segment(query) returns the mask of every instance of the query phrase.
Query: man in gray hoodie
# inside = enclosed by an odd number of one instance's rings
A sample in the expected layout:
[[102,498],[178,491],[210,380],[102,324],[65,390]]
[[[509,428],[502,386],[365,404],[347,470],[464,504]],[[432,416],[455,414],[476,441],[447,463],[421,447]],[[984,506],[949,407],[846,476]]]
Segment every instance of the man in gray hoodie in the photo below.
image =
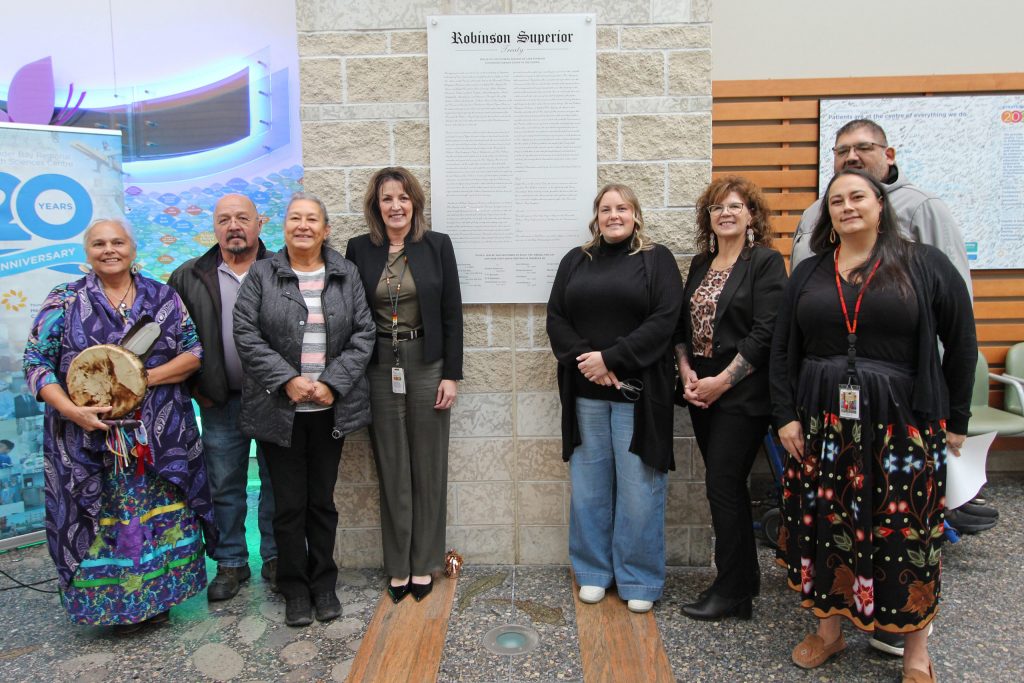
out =
[[[867,119],[856,119],[845,124],[837,133],[834,149],[834,172],[849,168],[861,169],[883,184],[896,213],[897,222],[905,237],[914,241],[935,246],[946,254],[971,290],[969,265],[962,233],[946,204],[939,198],[917,187],[901,176],[895,160],[896,150],[888,145],[884,130],[876,123]],[[792,268],[811,255],[810,241],[811,233],[822,209],[822,201],[820,197],[803,213],[794,236],[791,259]]]

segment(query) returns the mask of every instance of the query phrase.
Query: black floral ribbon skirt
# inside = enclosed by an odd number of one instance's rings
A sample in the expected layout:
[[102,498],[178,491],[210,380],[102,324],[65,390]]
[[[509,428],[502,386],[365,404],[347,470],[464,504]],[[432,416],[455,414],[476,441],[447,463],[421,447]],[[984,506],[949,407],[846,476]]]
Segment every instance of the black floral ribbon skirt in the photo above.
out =
[[776,557],[787,568],[790,587],[801,592],[803,605],[819,617],[843,615],[861,629],[905,633],[925,628],[935,615],[940,595],[941,547],[944,539],[945,471],[946,453],[944,421],[918,421],[911,409],[913,372],[904,365],[858,358],[857,379],[861,393],[861,421],[838,418],[838,386],[846,381],[846,356],[825,358],[809,357],[803,362],[798,385],[798,408],[805,439],[805,455],[802,461],[789,454],[783,476],[783,520]]

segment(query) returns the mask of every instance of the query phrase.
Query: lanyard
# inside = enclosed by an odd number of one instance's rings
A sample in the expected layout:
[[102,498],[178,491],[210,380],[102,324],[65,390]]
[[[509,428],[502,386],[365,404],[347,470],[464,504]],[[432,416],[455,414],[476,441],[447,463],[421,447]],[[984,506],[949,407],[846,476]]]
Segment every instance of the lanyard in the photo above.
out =
[[391,335],[393,350],[395,367],[400,367],[398,336],[398,306],[401,287],[407,267],[408,260],[407,256],[403,255],[403,268],[398,278],[398,282],[395,291],[392,293],[390,266],[386,266],[385,273],[385,277],[389,303],[391,308]]
[[836,248],[834,255],[836,286],[848,335],[849,346],[848,351],[848,369],[852,376],[855,370],[856,344],[856,331],[858,323],[859,313],[865,292],[871,280],[875,274],[880,264],[880,260],[875,263],[869,275],[862,286],[855,302],[854,315],[852,322],[849,317],[846,301],[842,289],[838,261],[841,245]]

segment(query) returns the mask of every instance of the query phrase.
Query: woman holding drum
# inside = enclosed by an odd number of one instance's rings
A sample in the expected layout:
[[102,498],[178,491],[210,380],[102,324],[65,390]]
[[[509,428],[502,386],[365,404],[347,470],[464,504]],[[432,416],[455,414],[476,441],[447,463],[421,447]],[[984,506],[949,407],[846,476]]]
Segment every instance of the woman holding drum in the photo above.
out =
[[[167,621],[169,609],[206,588],[202,532],[212,528],[212,507],[197,426],[184,380],[199,368],[202,352],[194,326],[178,295],[167,286],[138,274],[133,266],[137,244],[124,222],[104,219],[94,222],[83,235],[90,273],[79,280],[56,287],[48,295],[34,323],[25,349],[24,368],[30,390],[46,403],[44,447],[47,544],[57,569],[63,603],[73,623],[118,626],[122,632],[136,630],[143,621]],[[159,325],[159,332],[143,361],[117,346],[148,315]],[[106,359],[86,364],[72,362],[87,349]],[[81,384],[86,390],[69,394],[69,384]]]

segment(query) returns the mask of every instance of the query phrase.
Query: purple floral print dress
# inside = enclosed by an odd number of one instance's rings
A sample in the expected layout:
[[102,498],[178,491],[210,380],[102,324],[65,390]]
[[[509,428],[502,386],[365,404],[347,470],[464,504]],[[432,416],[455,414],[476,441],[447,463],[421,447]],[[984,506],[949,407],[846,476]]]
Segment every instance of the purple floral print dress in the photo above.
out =
[[[138,623],[169,609],[206,588],[204,541],[215,542],[211,499],[197,426],[187,388],[181,383],[150,387],[137,414],[145,426],[152,456],[139,467],[116,468],[102,431],[87,432],[49,406],[45,407],[44,460],[47,542],[57,569],[63,604],[73,623],[104,625]],[[66,386],[66,374],[71,361],[80,351],[97,344],[118,343],[131,325],[148,313],[163,330],[145,362],[147,368],[159,366],[186,352],[203,357],[195,327],[178,295],[166,285],[135,275],[137,296],[126,317],[111,307],[94,273],[79,280],[56,287],[47,297],[33,325],[25,350],[24,367],[28,383],[35,396],[47,384]],[[126,433],[128,447],[135,446],[133,431]]]

